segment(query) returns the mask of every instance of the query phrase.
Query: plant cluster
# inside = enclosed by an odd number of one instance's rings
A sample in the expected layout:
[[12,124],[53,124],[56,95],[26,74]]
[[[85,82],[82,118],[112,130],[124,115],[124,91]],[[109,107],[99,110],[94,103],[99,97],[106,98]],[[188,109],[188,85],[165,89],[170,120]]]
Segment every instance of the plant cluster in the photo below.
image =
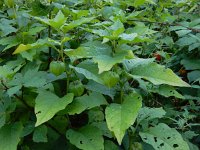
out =
[[0,3],[0,150],[14,150],[18,149],[25,150],[62,150],[66,149],[73,150],[79,149],[88,150],[188,150],[198,150],[200,145],[200,111],[200,0],[3,0]]

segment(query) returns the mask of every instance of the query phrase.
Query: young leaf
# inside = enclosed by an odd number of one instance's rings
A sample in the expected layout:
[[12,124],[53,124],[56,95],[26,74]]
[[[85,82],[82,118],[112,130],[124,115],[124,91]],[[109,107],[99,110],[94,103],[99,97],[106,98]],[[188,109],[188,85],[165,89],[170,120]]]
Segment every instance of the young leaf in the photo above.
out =
[[124,60],[127,55],[128,57],[128,51],[125,53],[126,52],[122,53],[116,54],[114,57],[106,55],[100,55],[93,58],[94,62],[98,63],[99,73],[99,74],[105,71],[109,71],[115,64],[120,63]]
[[101,131],[97,128],[90,125],[87,125],[87,126],[80,128],[82,129],[76,130],[69,129],[66,134],[67,139],[74,145],[78,148],[80,149],[87,150],[95,150],[93,149],[99,150],[103,150],[104,148],[104,144],[103,137]]
[[115,136],[116,136],[118,143],[121,144],[122,140],[127,129],[134,123],[136,118],[138,114],[139,109],[142,107],[142,100],[141,96],[135,93],[132,93],[124,98],[124,100],[122,104],[117,104],[113,103],[108,106],[105,111],[106,119],[107,124],[110,131],[113,131]]
[[23,127],[21,123],[14,123],[10,125],[7,125],[3,126],[0,130],[0,149],[3,150],[17,150],[17,146],[20,140],[21,132],[22,134]]
[[62,27],[62,31],[66,33],[67,32],[70,30],[71,30],[83,24],[91,22],[94,18],[95,17],[84,18],[83,16],[83,18],[76,20],[73,21],[67,25]]
[[46,91],[40,91],[38,96],[37,97],[35,101],[36,101],[35,108],[35,112],[37,119],[37,121],[35,125],[36,127],[49,120],[59,111],[65,109],[65,108],[68,104],[72,102],[73,98],[73,94],[72,93],[68,93],[68,94],[61,98],[60,98],[54,94],[50,92]]
[[155,150],[189,150],[189,148],[187,142],[184,141],[182,137],[178,132],[176,129],[171,128],[165,124],[163,123],[161,123],[157,125],[157,126],[149,128],[149,130],[145,132],[140,132],[139,134],[144,142],[145,142],[153,146]]

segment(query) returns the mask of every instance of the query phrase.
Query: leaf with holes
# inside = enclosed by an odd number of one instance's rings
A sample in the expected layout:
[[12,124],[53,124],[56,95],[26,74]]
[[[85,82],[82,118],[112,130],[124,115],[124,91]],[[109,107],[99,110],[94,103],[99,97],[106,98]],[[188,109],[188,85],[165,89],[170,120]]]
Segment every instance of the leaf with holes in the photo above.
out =
[[103,137],[101,131],[97,128],[90,125],[88,125],[76,130],[69,129],[66,134],[67,139],[74,145],[78,148],[84,150],[103,150],[104,148],[104,144]]
[[58,112],[61,110],[65,109],[65,108],[68,104],[72,102],[73,98],[74,95],[72,93],[68,93],[68,94],[61,98],[60,98],[54,94],[48,91],[40,91],[39,94],[36,99],[35,110],[36,118],[37,116],[37,121],[35,125],[36,127],[49,120]]
[[141,108],[138,114],[137,121],[138,125],[141,121],[144,121],[142,120],[148,121],[152,119],[158,118],[162,118],[166,113],[163,109],[164,108],[154,108],[145,107]]
[[182,137],[175,128],[171,128],[165,124],[163,123],[161,123],[154,127],[150,127],[148,131],[142,132],[139,133],[143,141],[153,146],[155,150],[189,150],[189,148],[187,142],[184,141]]
[[125,97],[124,96],[124,100],[122,104],[117,104],[113,103],[108,106],[105,111],[106,119],[107,124],[110,131],[113,131],[116,137],[119,144],[121,144],[123,138],[126,130],[134,123],[136,118],[138,114],[139,109],[142,107],[142,99],[140,95],[135,93],[133,93],[129,95]]

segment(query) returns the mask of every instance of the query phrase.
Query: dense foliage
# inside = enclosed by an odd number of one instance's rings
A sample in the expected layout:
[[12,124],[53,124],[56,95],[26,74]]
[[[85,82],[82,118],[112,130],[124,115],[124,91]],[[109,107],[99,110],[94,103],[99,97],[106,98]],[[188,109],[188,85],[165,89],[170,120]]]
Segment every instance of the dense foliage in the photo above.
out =
[[4,0],[0,0],[0,112],[0,150],[62,150],[66,149],[73,150],[79,149],[88,150],[169,150],[197,150],[200,145],[200,111],[200,0]]

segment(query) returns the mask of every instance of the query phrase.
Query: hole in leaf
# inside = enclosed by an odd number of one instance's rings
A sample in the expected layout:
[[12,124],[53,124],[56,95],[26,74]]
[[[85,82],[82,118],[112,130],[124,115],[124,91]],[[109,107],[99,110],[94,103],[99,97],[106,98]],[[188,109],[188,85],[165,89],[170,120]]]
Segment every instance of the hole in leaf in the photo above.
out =
[[40,114],[42,112],[40,111],[39,111],[35,114]]
[[160,147],[164,146],[164,143],[162,143],[161,142]]
[[167,139],[170,139],[172,137],[167,137]]
[[142,139],[147,140],[146,136],[145,138]]
[[173,144],[173,147],[176,148],[178,147],[178,144]]
[[172,91],[169,92],[172,93]]
[[83,144],[82,140],[81,142],[80,140],[80,144]]
[[157,142],[157,137],[154,137],[154,141]]

